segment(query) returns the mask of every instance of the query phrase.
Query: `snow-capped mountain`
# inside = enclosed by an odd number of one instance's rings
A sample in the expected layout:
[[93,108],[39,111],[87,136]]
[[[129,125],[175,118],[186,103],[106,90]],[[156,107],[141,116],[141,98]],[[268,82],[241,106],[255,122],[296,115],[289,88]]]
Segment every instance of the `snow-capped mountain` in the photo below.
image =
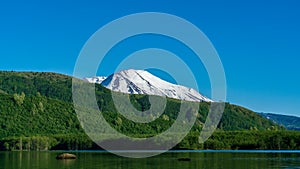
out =
[[140,94],[153,95],[164,96],[177,99],[190,101],[203,102],[201,101],[208,102],[212,102],[212,100],[202,95],[195,90],[194,89],[183,86],[170,83],[159,78],[146,71],[142,70],[135,70],[132,69],[128,70],[124,70],[120,72],[115,73],[104,79],[103,75],[100,77],[86,78],[84,79],[92,83],[97,83],[101,84],[107,88],[114,91],[132,94]]
[[94,76],[96,77],[89,78],[85,78],[83,79],[91,83],[96,83],[101,84],[103,80],[104,81],[107,77],[103,76]]

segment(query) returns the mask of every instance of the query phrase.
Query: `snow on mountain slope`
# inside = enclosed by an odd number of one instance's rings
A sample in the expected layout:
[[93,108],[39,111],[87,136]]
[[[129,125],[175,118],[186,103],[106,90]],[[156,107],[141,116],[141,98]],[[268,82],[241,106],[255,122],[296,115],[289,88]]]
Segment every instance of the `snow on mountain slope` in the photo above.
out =
[[101,84],[103,80],[104,81],[107,77],[103,76],[97,76],[95,77],[89,78],[85,78],[83,79],[91,83],[96,83]]
[[[109,89],[114,91],[132,94],[140,94],[153,95],[164,96],[177,99],[190,101],[203,102],[201,101],[208,102],[213,102],[210,99],[202,95],[195,90],[191,88],[170,83],[159,78],[146,71],[142,70],[135,70],[132,69],[128,70],[124,70],[120,72],[112,74],[103,81],[99,80],[95,80],[96,77],[92,78],[86,78],[89,82],[94,83],[99,83]],[[98,78],[102,79],[101,77]]]

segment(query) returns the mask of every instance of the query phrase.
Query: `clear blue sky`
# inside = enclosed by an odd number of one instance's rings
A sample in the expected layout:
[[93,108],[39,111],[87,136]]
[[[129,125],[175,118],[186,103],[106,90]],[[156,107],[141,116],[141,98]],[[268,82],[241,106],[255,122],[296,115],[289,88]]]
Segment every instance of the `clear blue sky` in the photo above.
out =
[[[0,1],[0,55],[1,59],[0,70],[33,71],[52,71],[71,75],[73,70],[76,59],[83,45],[92,34],[103,25],[115,19],[132,13],[153,11],[173,14],[186,19],[199,27],[208,37],[212,42],[217,50],[224,66],[227,80],[228,92],[227,101],[244,106],[258,112],[273,112],[278,113],[300,115],[300,36],[300,0],[287,0],[263,1],[259,0],[245,1],[216,1],[212,0],[206,1],[197,0],[189,1],[167,0],[137,0],[103,1],[99,0],[93,1],[59,1],[53,0],[48,2],[38,1]],[[209,85],[204,82],[199,88],[202,93],[209,95]],[[204,74],[203,79],[207,78]]]

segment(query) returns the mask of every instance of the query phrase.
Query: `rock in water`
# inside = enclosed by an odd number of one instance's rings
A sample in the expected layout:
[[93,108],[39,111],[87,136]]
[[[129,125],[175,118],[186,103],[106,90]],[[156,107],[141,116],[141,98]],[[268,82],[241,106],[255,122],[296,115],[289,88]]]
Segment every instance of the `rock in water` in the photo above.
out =
[[68,153],[63,153],[58,155],[57,154],[56,159],[76,159],[77,158],[76,155]]

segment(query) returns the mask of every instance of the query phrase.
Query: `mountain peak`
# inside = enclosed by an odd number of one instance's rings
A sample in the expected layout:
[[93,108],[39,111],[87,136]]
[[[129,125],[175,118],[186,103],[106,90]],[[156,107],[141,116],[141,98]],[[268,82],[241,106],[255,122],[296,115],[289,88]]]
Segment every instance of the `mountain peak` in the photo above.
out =
[[97,79],[97,77],[89,78],[84,79],[92,83],[98,83],[113,91],[132,94],[140,94],[153,95],[164,96],[177,99],[189,101],[202,102],[211,102],[213,101],[204,96],[199,93],[194,89],[179,85],[173,84],[163,80],[144,70],[138,70],[130,69],[128,70],[124,70],[113,74],[108,77],[104,80],[98,80],[103,78],[103,76]]

